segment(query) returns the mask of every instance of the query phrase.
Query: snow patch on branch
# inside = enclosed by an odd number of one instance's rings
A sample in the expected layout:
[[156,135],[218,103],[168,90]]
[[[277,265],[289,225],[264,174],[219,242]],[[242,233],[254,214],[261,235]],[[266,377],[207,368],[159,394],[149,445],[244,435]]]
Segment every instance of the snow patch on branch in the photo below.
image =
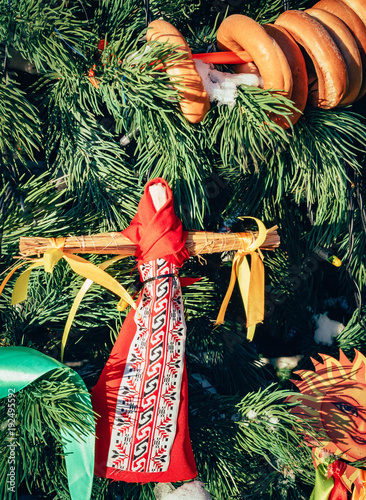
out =
[[245,64],[241,65],[243,71],[246,73],[234,74],[223,72],[216,70],[212,64],[205,63],[199,60],[195,60],[196,69],[202,78],[204,87],[209,96],[211,102],[217,101],[218,105],[226,104],[230,107],[234,106],[238,95],[237,90],[238,87],[243,84],[251,86],[263,88],[263,80],[252,63]]
[[154,489],[154,493],[157,500],[212,500],[212,498],[208,492],[204,488],[204,484],[199,481],[191,481],[193,482],[186,483],[176,489],[169,483],[159,483]]
[[316,328],[314,334],[314,339],[317,344],[321,344],[331,346],[335,337],[341,333],[345,327],[343,324],[337,321],[333,320],[328,317],[327,312],[313,316],[313,318],[316,324]]

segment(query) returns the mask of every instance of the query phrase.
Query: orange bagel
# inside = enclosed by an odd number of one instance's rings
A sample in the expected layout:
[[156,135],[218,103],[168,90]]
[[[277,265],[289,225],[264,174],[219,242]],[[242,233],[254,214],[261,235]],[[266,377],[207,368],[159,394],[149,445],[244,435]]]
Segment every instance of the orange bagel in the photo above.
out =
[[356,100],[360,99],[366,92],[366,27],[354,10],[340,0],[321,0],[315,4],[313,8],[322,9],[335,15],[341,19],[347,26],[356,41],[362,62],[362,71],[363,75],[361,88]]
[[346,63],[348,75],[348,89],[342,100],[340,101],[339,106],[344,106],[353,103],[359,94],[362,83],[362,63],[360,54],[355,40],[344,22],[336,16],[324,10],[316,8],[312,8],[304,11],[315,18],[324,26],[335,42],[341,53]]
[[263,88],[276,90],[286,96],[291,95],[293,84],[291,70],[284,54],[278,45],[266,32],[262,26],[252,19],[246,16],[238,14],[234,14],[226,18],[221,24],[218,30],[217,37],[217,43],[219,50],[227,50],[238,52],[243,50],[247,51],[252,58],[260,73],[263,79]]
[[332,38],[325,28],[314,18],[305,12],[294,10],[289,10],[282,13],[275,22],[275,24],[283,27],[289,31],[299,45],[301,45],[311,59],[315,69],[317,80],[309,89],[309,101],[316,107],[327,109],[331,109],[338,105],[347,91],[348,83],[348,77],[346,65],[342,55]]
[[[293,125],[295,124],[301,116],[306,104],[308,93],[308,81],[305,61],[300,49],[295,41],[285,28],[271,24],[267,24],[263,26],[268,35],[273,39],[274,39],[284,53],[291,69],[293,81],[293,87],[291,95],[289,96],[294,103],[295,107],[299,110],[294,112],[287,117]],[[280,115],[271,115],[271,119],[277,123],[285,129],[289,128],[290,126],[286,118]]]
[[190,50],[184,38],[181,34],[174,26],[167,22],[162,20],[156,20],[149,24],[146,36],[148,41],[157,41],[163,43],[169,43],[179,46],[173,50],[182,54],[181,58],[164,66],[167,74],[171,77],[171,81],[174,87],[178,90],[181,97],[179,104],[182,112],[186,119],[192,123],[197,123],[203,120],[210,107],[209,97],[204,88],[202,80],[196,69]]
[[365,25],[366,25],[366,4],[365,0],[342,0],[342,2],[352,9],[360,18]]

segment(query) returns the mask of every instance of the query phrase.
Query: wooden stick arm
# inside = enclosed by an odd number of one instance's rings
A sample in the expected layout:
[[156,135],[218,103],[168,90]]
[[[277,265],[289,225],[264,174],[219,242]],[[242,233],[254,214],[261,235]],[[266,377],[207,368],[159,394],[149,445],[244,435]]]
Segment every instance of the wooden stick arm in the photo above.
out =
[[[129,239],[118,232],[111,232],[94,235],[84,236],[71,236],[67,237],[63,248],[64,252],[69,253],[108,254],[116,254],[120,255],[131,256],[135,254],[136,247]],[[235,250],[247,247],[252,242],[256,235],[256,232],[237,233],[219,233],[199,231],[189,231],[185,246],[191,256]],[[49,238],[39,237],[21,237],[19,245],[20,254],[25,257],[37,255],[41,255],[53,246]],[[262,250],[273,250],[279,246],[280,240],[275,227],[268,231],[265,243],[261,247]]]

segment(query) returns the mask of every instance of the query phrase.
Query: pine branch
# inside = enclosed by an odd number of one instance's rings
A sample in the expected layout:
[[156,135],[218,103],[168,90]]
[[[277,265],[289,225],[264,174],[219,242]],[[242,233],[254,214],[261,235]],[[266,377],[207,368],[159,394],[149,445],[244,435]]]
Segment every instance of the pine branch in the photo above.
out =
[[86,29],[88,25],[81,3],[76,2],[72,5],[65,1],[52,0],[46,3],[40,0],[35,0],[31,2],[24,0],[14,0],[10,3],[3,1],[0,7],[0,42],[13,47],[26,59],[32,61],[39,72],[46,71],[50,68],[57,71],[62,67],[68,67],[70,59],[74,54],[78,58],[85,58],[84,52],[92,46],[94,36]]
[[[12,182],[4,180],[4,191],[2,196],[7,200],[6,210],[2,215],[2,228],[3,232],[2,245],[2,253],[3,263],[9,265],[13,262],[12,256],[18,254],[19,237],[28,234],[45,234],[47,231],[55,236],[59,234],[61,228],[65,229],[70,226],[70,221],[66,222],[62,217],[62,211],[58,213],[61,194],[56,189],[47,172],[31,176],[30,177],[28,172],[22,174]],[[36,163],[30,164],[28,161],[27,166],[29,170],[38,170]]]
[[274,164],[278,164],[278,169],[283,167],[280,154],[290,139],[288,135],[278,124],[271,121],[267,114],[272,113],[290,115],[293,108],[292,102],[280,95],[275,95],[268,91],[243,85],[238,90],[238,95],[235,106],[231,108],[225,105],[218,106],[212,110],[208,119],[208,126],[211,130],[211,147],[215,147],[219,150],[225,174],[229,176],[239,170],[246,171],[251,164],[257,169],[261,163],[266,168],[272,168]]
[[[267,1],[269,0],[261,0],[257,2],[248,2],[243,5],[245,6],[240,6],[241,13],[250,17],[256,21],[261,24],[269,23],[273,23],[281,13],[283,8],[283,1],[281,0]],[[296,3],[305,3],[304,1]],[[292,6],[292,9],[297,8]]]
[[41,137],[40,122],[36,108],[27,100],[25,92],[20,89],[18,84],[14,80],[2,78],[0,81],[0,165],[4,168],[10,171],[10,175],[14,176],[19,167],[19,163],[25,164],[26,159],[30,158],[34,159],[35,151],[40,149],[41,145]]
[[[92,431],[93,416],[80,400],[76,400],[77,395],[86,393],[83,389],[70,382],[69,377],[63,370],[54,370],[47,378],[42,378],[16,394],[16,418],[17,426],[14,432],[16,436],[16,473],[17,485],[24,481],[30,491],[37,491],[43,494],[57,494],[57,499],[68,498],[68,490],[66,470],[63,454],[62,439],[60,428],[76,430],[80,439]],[[0,444],[1,455],[0,460],[0,494],[2,498],[7,498],[7,475],[10,449],[7,445],[7,413],[6,401],[1,401],[0,414],[1,429]]]
[[[208,313],[212,311],[213,305],[213,296],[214,284],[205,277],[201,275],[199,281],[187,287],[183,287],[183,295],[185,318],[188,323],[190,319],[204,318],[207,317]],[[188,277],[193,278],[192,274],[188,272]],[[187,271],[184,271],[181,275],[183,278]]]
[[228,398],[220,397],[202,389],[199,383],[195,381],[190,381],[190,407],[191,411],[190,426],[191,441],[195,456],[200,479],[204,481],[213,498],[240,498],[242,492],[247,489],[247,483],[251,480],[249,462],[236,445],[236,437],[237,429],[234,423],[235,415],[235,409],[234,405],[239,399],[234,397]]
[[276,469],[276,459],[281,463],[283,467],[287,467],[300,477],[304,483],[313,483],[311,453],[310,448],[303,444],[303,434],[305,430],[311,434],[312,430],[306,422],[301,421],[293,414],[289,413],[290,405],[282,403],[285,397],[289,396],[291,392],[276,390],[272,384],[264,390],[260,390],[256,393],[249,393],[242,400],[238,406],[241,418],[238,422],[239,427],[238,446],[250,455],[256,453],[262,456]]
[[365,262],[366,250],[366,233],[362,222],[360,209],[356,209],[354,215],[349,212],[349,217],[353,220],[351,232],[349,225],[344,227],[342,232],[339,236],[338,240],[339,248],[339,255],[343,263],[342,269],[341,269],[345,280],[349,280],[351,275],[355,281],[362,294],[365,290],[366,278],[366,266]]
[[[300,121],[294,131],[293,139],[289,145],[289,155],[290,167],[286,172],[281,186],[285,191],[293,194],[295,203],[306,202],[307,205],[314,205],[314,238],[319,239],[319,235],[315,227],[322,227],[322,244],[331,242],[338,236],[345,224],[347,213],[347,192],[348,170],[360,171],[359,152],[365,152],[366,128],[359,116],[349,111],[311,109],[306,112],[305,118]],[[283,196],[283,192],[277,191],[276,200]]]
[[[172,46],[167,44],[151,44],[148,53],[145,48],[132,53],[130,57],[125,57],[126,48],[134,49],[135,45],[130,46],[129,43],[136,44],[125,37],[123,44],[117,43],[111,45],[105,55],[103,75],[100,84],[100,93],[103,101],[116,122],[116,133],[127,133],[127,142],[136,139],[135,167],[138,172],[140,185],[144,183],[146,179],[161,176],[165,177],[172,187],[177,203],[177,209],[186,226],[198,225],[202,227],[204,215],[207,211],[208,202],[204,184],[211,169],[209,156],[202,146],[205,127],[193,127],[185,119],[178,108],[178,92],[170,87],[168,75],[157,69],[157,63],[163,60],[165,64],[172,63],[180,56],[172,51]],[[119,65],[116,61],[123,61]]]
[[141,30],[144,26],[144,14],[141,1],[135,0],[115,0],[112,2],[108,0],[101,0],[98,4],[96,11],[95,9],[93,28],[97,33],[100,39],[106,37],[108,42],[112,42],[116,38],[120,38],[121,30],[124,28]]
[[[237,207],[239,199],[249,212],[256,213],[259,209],[267,219],[285,215],[280,213],[283,200],[298,206],[304,215],[310,209],[313,214],[311,222],[312,228],[308,235],[310,246],[314,248],[319,243],[326,246],[331,244],[347,229],[348,205],[348,187],[350,172],[362,170],[362,156],[366,139],[366,128],[358,115],[346,110],[333,110],[307,109],[303,118],[301,118],[287,138],[283,149],[278,149],[278,156],[268,156],[273,160],[269,169],[265,156],[264,139],[262,149],[255,150],[254,157],[260,160],[257,173],[251,166],[248,171],[240,176],[233,165],[233,171],[228,173],[231,184],[237,183],[233,197],[225,211],[232,216],[232,207]],[[259,134],[253,134],[256,139]],[[270,149],[274,151],[275,144]]]
[[361,316],[358,309],[354,311],[352,317],[345,327],[343,331],[336,337],[337,342],[337,346],[344,351],[346,355],[354,355],[354,349],[357,349],[364,353],[365,353],[366,330],[365,313],[365,309],[364,307]]
[[[74,218],[83,218],[89,214],[98,214],[100,230],[119,230],[127,225],[126,214],[131,218],[135,213],[138,201],[136,182],[131,173],[125,153],[113,139],[112,134],[103,129],[92,112],[88,108],[90,104],[74,97],[78,95],[87,95],[86,80],[80,87],[80,80],[71,76],[64,76],[49,87],[47,96],[43,102],[43,110],[46,129],[46,149],[48,161],[52,163],[53,178],[58,179],[59,184],[63,182],[68,197],[73,197],[72,202],[69,206]],[[97,104],[93,112],[100,112]],[[120,210],[123,204],[124,213]]]
[[122,30],[119,34],[118,38],[110,42],[103,52],[101,59],[102,68],[96,69],[96,75],[100,88],[99,93],[108,111],[113,117],[116,123],[116,130],[117,134],[131,132],[132,127],[133,137],[145,131],[130,126],[136,111],[145,112],[146,108],[150,109],[157,113],[163,109],[167,113],[172,113],[171,101],[178,101],[178,92],[171,88],[169,76],[161,68],[161,61],[168,65],[173,63],[182,56],[174,51],[174,45],[157,43],[145,44],[141,47],[132,28]]
[[236,394],[244,395],[249,390],[256,390],[260,387],[264,387],[267,383],[266,377],[268,373],[261,363],[256,352],[246,339],[241,325],[229,320],[225,324],[225,328],[221,327],[219,333],[212,332],[212,323],[194,321],[189,323],[189,339],[187,343],[187,362],[191,373],[197,373],[204,377],[218,393],[223,395]]

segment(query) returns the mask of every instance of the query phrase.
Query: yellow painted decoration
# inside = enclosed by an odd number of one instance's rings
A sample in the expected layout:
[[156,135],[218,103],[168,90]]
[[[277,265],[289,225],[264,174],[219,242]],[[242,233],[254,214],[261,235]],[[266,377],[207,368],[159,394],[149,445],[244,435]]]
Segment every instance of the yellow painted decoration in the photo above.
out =
[[355,482],[355,486],[353,491],[352,498],[351,500],[366,500],[366,471],[362,469],[359,469],[359,474],[357,479]]
[[354,482],[357,489],[354,493],[353,500],[366,499],[361,493],[364,486],[364,474],[351,463],[366,460],[365,424],[366,420],[366,358],[362,353],[355,349],[355,356],[353,361],[349,360],[342,350],[339,351],[339,360],[327,354],[318,353],[323,362],[312,359],[315,370],[300,370],[293,372],[302,380],[292,380],[300,391],[288,397],[284,402],[297,404],[290,411],[305,422],[307,421],[316,439],[308,435],[306,425],[304,425],[305,443],[312,447],[316,462],[325,458],[333,456],[348,463],[341,482],[350,490]]

